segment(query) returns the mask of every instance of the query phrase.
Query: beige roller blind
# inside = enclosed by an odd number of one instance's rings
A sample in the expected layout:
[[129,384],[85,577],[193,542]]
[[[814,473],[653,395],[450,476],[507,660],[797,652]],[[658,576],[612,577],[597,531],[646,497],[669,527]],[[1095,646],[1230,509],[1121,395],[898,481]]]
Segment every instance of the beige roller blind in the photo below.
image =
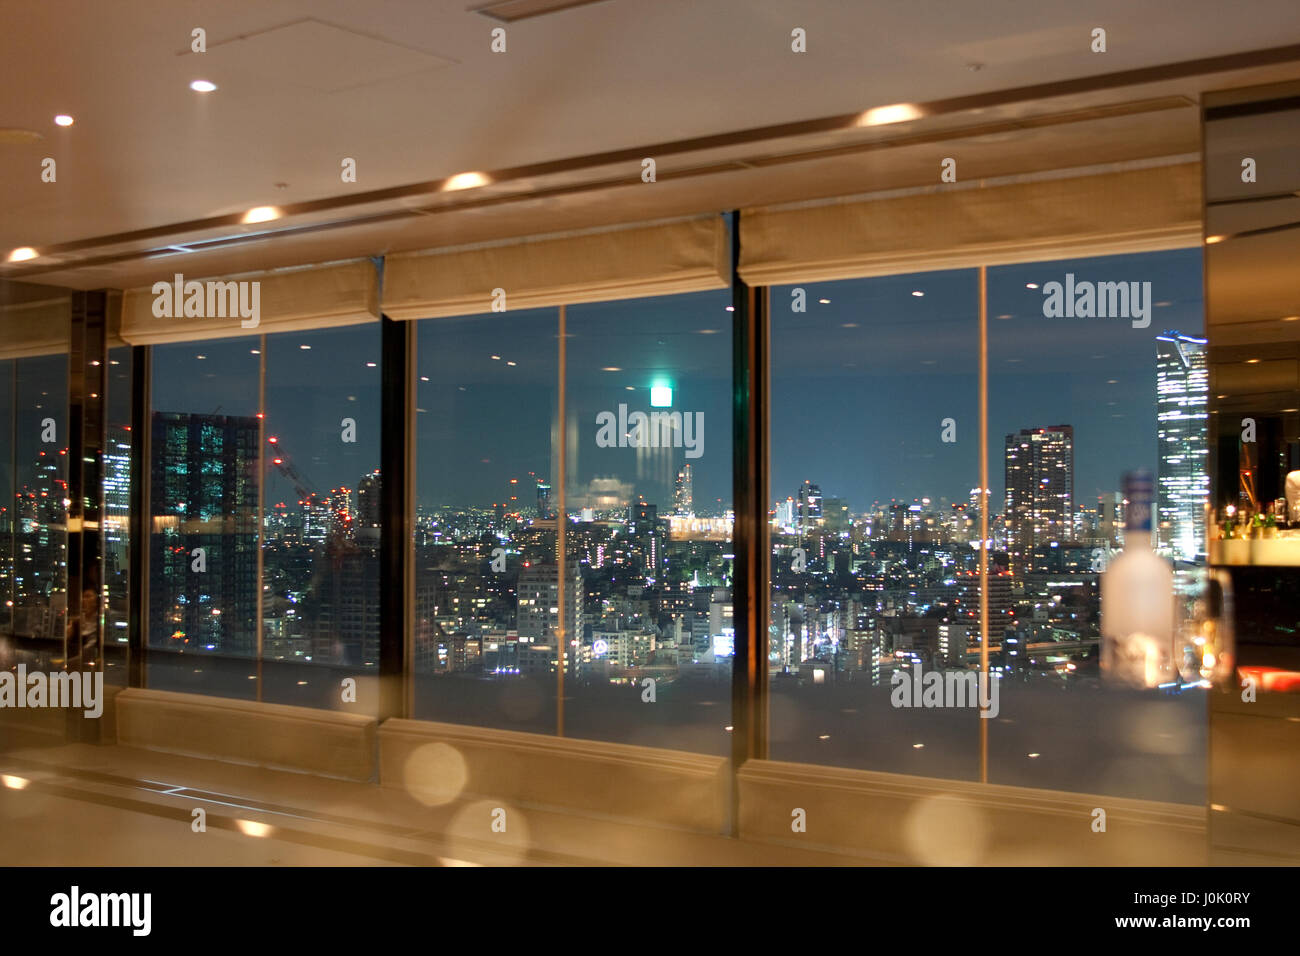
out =
[[[343,326],[378,320],[378,286],[375,266],[368,259],[317,266],[194,280],[202,284],[202,315],[184,315],[187,292],[182,284],[182,314],[176,316],[175,275],[158,277],[168,287],[155,286],[129,290],[123,295],[121,338],[132,345],[168,343]],[[243,315],[257,306],[256,326]],[[183,276],[182,283],[191,282],[191,277]]]
[[475,314],[492,311],[494,289],[504,290],[506,307],[511,310],[724,288],[729,285],[726,226],[721,215],[628,228],[621,228],[388,256],[385,261],[382,312],[395,320]]
[[764,208],[742,212],[740,223],[740,274],[747,282],[758,285],[848,278],[1088,256],[1138,252],[1199,245],[1201,241],[1201,175],[1199,163],[1191,162],[1071,178],[1048,178],[1005,185],[958,189],[899,197]]
[[68,353],[70,348],[70,327],[71,299],[65,297],[0,307],[0,359],[5,359]]

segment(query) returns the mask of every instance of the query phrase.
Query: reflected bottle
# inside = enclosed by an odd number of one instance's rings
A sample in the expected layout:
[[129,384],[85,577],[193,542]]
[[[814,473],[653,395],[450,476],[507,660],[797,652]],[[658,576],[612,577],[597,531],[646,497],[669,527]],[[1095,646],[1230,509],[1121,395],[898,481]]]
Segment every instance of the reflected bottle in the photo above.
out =
[[1124,478],[1125,516],[1125,547],[1102,574],[1100,584],[1102,650],[1100,670],[1108,683],[1137,687],[1153,687],[1177,680],[1174,652],[1175,628],[1175,602],[1172,565],[1152,551],[1151,542],[1154,481],[1150,470],[1127,473]]

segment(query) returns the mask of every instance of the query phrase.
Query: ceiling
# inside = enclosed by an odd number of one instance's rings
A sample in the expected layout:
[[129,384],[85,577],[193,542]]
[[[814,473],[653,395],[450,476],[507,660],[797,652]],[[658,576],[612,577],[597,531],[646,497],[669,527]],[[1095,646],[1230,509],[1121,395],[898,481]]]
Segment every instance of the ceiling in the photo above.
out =
[[[0,275],[79,288],[145,285],[184,258],[189,275],[215,274],[822,196],[933,184],[941,157],[956,154],[962,179],[1197,153],[1201,90],[1300,77],[1300,60],[1068,91],[1024,101],[998,98],[892,125],[755,136],[699,148],[662,149],[657,184],[642,184],[636,154],[680,140],[853,113],[894,103],[927,103],[1300,43],[1300,13],[1293,0],[1256,0],[1248,11],[1213,0],[1185,0],[1177,6],[1050,0],[1000,0],[996,3],[725,0],[606,0],[508,24],[506,53],[490,52],[491,31],[504,24],[445,0],[118,0],[112,3],[0,0],[0,129],[30,130],[42,138],[25,144],[0,135],[0,256],[21,245],[50,251],[34,261],[0,265]],[[387,197],[370,195],[474,171],[498,171],[590,156],[596,159],[514,171],[481,188],[448,192],[446,183]],[[293,212],[261,227],[237,224],[244,211],[270,204]],[[1108,29],[1106,54],[1091,53],[1090,33],[1097,25]],[[792,28],[807,30],[808,53],[790,52]],[[206,30],[208,52],[190,53],[191,30]],[[196,77],[216,82],[218,91],[199,95],[187,86]],[[341,182],[340,162],[356,159],[357,183]],[[39,178],[45,156],[57,160],[57,183]],[[53,125],[58,112],[76,117],[70,129]]]

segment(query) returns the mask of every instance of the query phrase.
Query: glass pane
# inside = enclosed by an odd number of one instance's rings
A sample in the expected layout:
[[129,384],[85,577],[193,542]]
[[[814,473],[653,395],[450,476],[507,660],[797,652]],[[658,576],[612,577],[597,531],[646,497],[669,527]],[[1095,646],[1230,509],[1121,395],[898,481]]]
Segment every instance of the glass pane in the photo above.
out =
[[730,684],[735,631],[732,619],[732,354],[729,290],[569,307],[567,315],[567,506],[566,563],[581,575],[583,598],[571,644],[566,686],[565,731],[570,736],[716,754],[729,754]]
[[1203,506],[1206,492],[1206,396],[1201,251],[1193,250],[1039,263],[992,269],[989,274],[989,475],[1001,517],[994,538],[992,561],[1011,586],[997,604],[991,638],[1003,676],[1000,716],[990,723],[990,782],[1195,804],[1204,801],[1205,691],[1174,678],[1155,690],[1122,690],[1099,671],[1102,572],[1125,544],[1123,474],[1145,468],[1156,480],[1154,549],[1175,568],[1173,585],[1185,615],[1199,590],[1205,551]]
[[66,408],[68,361],[66,354],[19,359],[14,364],[14,422],[15,498],[13,633],[50,642],[47,653],[61,656],[67,616],[67,568],[66,539],[68,434]]
[[256,668],[252,661],[257,649],[258,471],[260,337],[154,346],[153,353],[150,484],[149,687],[248,698],[256,697]]
[[558,312],[549,309],[421,321],[417,333],[415,584],[415,714],[418,718],[548,733],[556,728],[555,628],[559,613],[554,613],[556,537],[552,488],[557,444]]
[[978,488],[978,337],[976,273],[966,270],[777,287],[771,290],[771,490],[773,501],[770,659],[772,759],[963,779],[979,779],[979,717],[974,707],[927,707],[911,690],[931,672],[965,673],[979,667]]
[[[266,385],[263,590],[264,701],[378,713],[379,605],[380,324],[373,323],[344,329],[267,336],[265,346]],[[356,681],[356,701],[345,701],[342,683],[347,677]]]

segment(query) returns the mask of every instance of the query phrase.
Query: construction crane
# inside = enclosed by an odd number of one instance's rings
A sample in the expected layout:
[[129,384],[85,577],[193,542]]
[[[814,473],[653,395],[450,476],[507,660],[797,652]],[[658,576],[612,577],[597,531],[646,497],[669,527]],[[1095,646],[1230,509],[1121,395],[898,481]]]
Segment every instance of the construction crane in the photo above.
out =
[[[298,496],[300,507],[309,508],[321,495],[308,487],[309,483],[286,457],[280,448],[278,436],[271,436],[266,440],[276,449],[269,461],[291,485]],[[326,535],[325,547],[337,566],[344,555],[356,551],[358,547],[345,533],[340,521],[332,519]]]

